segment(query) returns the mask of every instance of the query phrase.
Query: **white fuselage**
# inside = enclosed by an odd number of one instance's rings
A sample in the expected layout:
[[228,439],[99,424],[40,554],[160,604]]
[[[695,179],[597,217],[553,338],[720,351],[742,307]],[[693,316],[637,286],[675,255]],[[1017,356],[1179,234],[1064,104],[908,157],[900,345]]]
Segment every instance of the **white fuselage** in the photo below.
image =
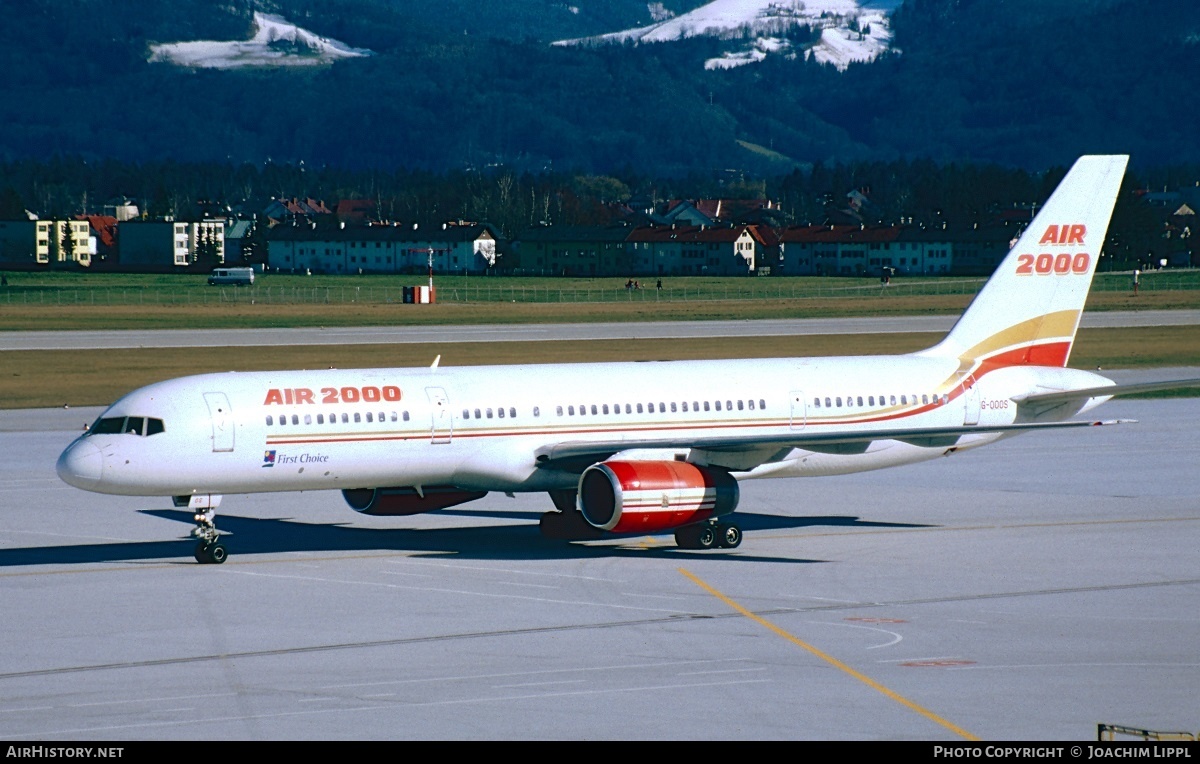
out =
[[[108,408],[96,426],[63,453],[58,472],[75,486],[102,493],[163,496],[406,486],[451,485],[470,490],[518,492],[574,488],[579,472],[539,465],[539,450],[562,444],[631,442],[632,458],[680,459],[724,467],[740,478],[830,475],[911,463],[996,440],[998,433],[964,434],[948,443],[873,439],[859,448],[829,447],[818,451],[774,446],[708,452],[687,446],[646,449],[645,442],[687,444],[711,435],[741,435],[764,440],[799,433],[1007,424],[1021,420],[1012,396],[1042,387],[1065,388],[1105,382],[1101,377],[1067,369],[1025,366],[996,370],[976,380],[959,373],[956,359],[899,356],[300,371],[206,374],[157,383],[130,393]],[[1060,421],[1080,412],[1076,407],[1043,418]]]

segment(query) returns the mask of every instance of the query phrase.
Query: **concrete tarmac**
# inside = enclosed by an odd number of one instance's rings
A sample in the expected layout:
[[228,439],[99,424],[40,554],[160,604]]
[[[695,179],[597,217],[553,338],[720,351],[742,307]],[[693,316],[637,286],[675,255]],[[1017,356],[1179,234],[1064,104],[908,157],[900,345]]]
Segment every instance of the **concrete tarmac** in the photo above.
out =
[[1122,426],[1025,434],[986,448],[911,467],[835,478],[746,481],[738,514],[747,538],[737,550],[688,553],[663,536],[568,544],[542,540],[535,525],[548,497],[496,495],[450,510],[403,519],[358,516],[333,492],[226,497],[217,520],[233,556],[224,566],[198,565],[191,558],[190,518],[166,500],[100,496],[67,487],[54,474],[55,458],[97,409],[0,413],[0,739],[8,741],[500,739],[1089,741],[1099,722],[1166,731],[1200,731],[1196,688],[1200,686],[1200,468],[1200,399],[1111,401],[1096,414],[1140,421]]
[[[818,318],[740,321],[622,322],[617,323],[444,326],[350,327],[163,330],[56,331],[0,332],[0,350],[44,350],[194,347],[378,344],[423,344],[427,343],[621,339],[666,339],[688,337],[744,337],[840,334],[881,334],[907,332],[947,333],[959,316],[909,316],[901,317]],[[1096,328],[1200,325],[1200,310],[1170,311],[1118,311],[1085,313],[1081,322],[1082,328]]]

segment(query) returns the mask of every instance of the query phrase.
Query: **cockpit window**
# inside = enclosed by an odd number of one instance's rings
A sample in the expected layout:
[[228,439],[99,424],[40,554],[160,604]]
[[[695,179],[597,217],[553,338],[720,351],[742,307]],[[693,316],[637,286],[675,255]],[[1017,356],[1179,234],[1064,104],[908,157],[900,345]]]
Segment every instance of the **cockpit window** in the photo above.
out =
[[101,417],[89,428],[88,435],[115,434],[129,434],[141,436],[149,436],[164,432],[165,428],[163,420],[155,418],[135,417]]
[[89,430],[89,434],[115,434],[123,432],[125,419],[124,417],[117,417],[115,418],[101,418],[96,421]]

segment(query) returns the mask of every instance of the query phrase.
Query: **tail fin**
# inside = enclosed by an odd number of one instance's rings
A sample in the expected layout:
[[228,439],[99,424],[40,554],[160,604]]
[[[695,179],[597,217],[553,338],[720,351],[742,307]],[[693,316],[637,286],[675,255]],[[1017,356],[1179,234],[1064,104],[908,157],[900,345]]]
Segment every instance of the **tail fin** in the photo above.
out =
[[944,340],[920,355],[960,358],[964,371],[981,366],[1037,365],[1066,367],[1129,156],[1081,156]]

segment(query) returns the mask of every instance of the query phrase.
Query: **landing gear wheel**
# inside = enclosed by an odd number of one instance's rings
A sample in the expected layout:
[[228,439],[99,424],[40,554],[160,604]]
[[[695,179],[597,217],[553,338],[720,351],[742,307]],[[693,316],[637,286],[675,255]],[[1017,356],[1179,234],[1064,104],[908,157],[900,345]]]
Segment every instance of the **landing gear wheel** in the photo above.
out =
[[737,547],[741,544],[743,533],[737,525],[730,524],[722,526],[718,529],[720,538],[719,546],[732,549]]
[[197,561],[202,564],[220,564],[226,561],[228,557],[227,549],[220,542],[210,543],[202,541],[196,545],[194,552],[194,556]]
[[717,544],[717,533],[711,524],[690,525],[679,528],[675,531],[675,538],[677,546],[684,549],[710,549]]

